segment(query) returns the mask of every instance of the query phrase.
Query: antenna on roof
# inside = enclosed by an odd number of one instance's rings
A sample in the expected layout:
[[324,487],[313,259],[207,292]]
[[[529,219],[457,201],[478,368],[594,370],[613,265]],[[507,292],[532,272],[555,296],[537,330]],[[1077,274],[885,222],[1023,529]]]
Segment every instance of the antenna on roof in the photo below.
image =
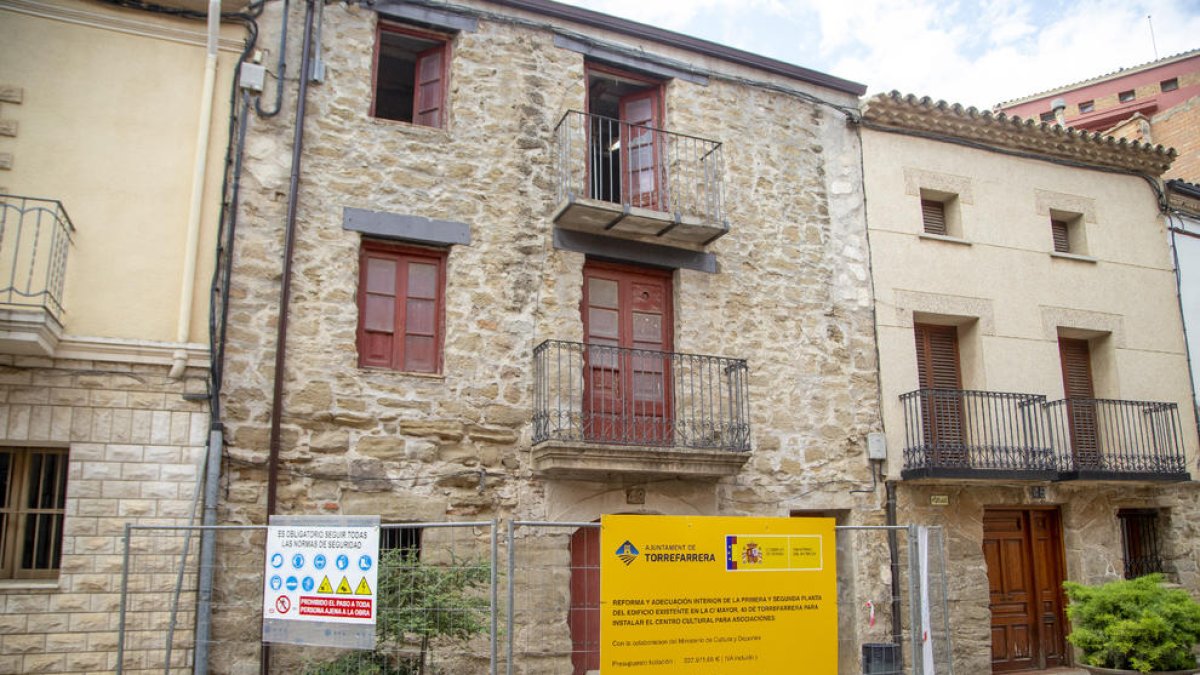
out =
[[1158,61],[1158,53],[1153,28],[1152,15],[1147,15],[1147,20],[1149,25],[1150,35],[1152,43],[1152,47],[1154,52],[1154,59]]

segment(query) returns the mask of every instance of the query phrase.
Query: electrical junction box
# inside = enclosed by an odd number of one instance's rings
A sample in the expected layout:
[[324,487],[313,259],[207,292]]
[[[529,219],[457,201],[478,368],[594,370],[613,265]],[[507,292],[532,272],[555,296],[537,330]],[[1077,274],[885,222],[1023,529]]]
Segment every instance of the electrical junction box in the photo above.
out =
[[244,62],[240,64],[239,73],[239,86],[243,89],[251,91],[259,92],[263,91],[265,84],[266,70],[264,66],[256,64]]
[[875,461],[883,461],[887,459],[887,454],[886,439],[884,434],[880,432],[873,432],[868,434],[867,438],[867,442],[868,459]]

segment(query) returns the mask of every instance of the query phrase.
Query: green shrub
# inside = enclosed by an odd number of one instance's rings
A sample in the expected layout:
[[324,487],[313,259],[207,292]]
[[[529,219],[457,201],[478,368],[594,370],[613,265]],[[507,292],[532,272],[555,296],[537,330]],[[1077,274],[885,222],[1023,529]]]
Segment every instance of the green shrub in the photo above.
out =
[[1164,588],[1162,574],[1154,574],[1131,580],[1120,580],[1093,587],[1065,581],[1064,587],[1070,600],[1067,613],[1072,629],[1068,641],[1082,650],[1084,663],[1092,666],[1133,670],[1144,673],[1195,668],[1197,664],[1191,649],[1200,641],[1200,605],[1183,590]]

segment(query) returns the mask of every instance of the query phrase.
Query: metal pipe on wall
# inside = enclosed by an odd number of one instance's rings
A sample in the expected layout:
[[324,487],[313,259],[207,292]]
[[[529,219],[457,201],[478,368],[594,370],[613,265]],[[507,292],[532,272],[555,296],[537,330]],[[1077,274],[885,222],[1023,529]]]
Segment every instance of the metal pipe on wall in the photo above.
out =
[[187,343],[190,335],[200,230],[213,108],[213,101],[218,64],[218,47],[221,16],[220,0],[209,0],[207,15],[206,61],[195,149],[191,191],[177,324],[176,340],[180,345],[174,352],[169,376],[174,380],[182,377],[187,361],[187,352],[183,345]]
[[891,589],[891,611],[892,637],[899,650],[898,658],[903,662],[902,620],[901,613],[899,545],[897,532],[894,528],[897,524],[897,509],[896,486],[895,481],[885,481],[886,499],[886,523],[889,527],[888,534],[888,543],[890,563]]

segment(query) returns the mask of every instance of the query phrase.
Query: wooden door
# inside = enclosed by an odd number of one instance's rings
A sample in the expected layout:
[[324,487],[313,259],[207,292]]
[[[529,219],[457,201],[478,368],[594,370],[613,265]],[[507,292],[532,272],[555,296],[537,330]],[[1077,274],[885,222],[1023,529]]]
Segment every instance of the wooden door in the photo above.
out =
[[1065,645],[1063,637],[1063,625],[1061,537],[1057,510],[990,509],[985,511],[983,551],[988,572],[992,643],[992,670],[998,672],[1040,669],[1065,664]]
[[1098,437],[1097,412],[1090,362],[1089,342],[1081,339],[1060,338],[1059,343],[1069,428],[1072,452],[1076,469],[1099,468],[1102,463]]
[[672,348],[672,286],[669,272],[589,261],[584,270],[583,319],[585,340],[588,344],[585,356],[584,431],[588,439],[625,443],[657,445],[669,444],[673,437],[671,372],[669,352]]
[[583,675],[589,671],[598,671],[600,667],[600,562],[599,554],[600,532],[599,527],[582,527],[573,534],[570,541],[571,574],[570,579],[570,602],[568,616],[568,624],[572,641],[572,675]]
[[622,192],[625,202],[633,206],[662,211],[669,210],[664,187],[665,170],[662,163],[663,141],[661,132],[660,103],[660,90],[658,86],[621,97],[619,105],[621,132],[621,168]]
[[956,326],[914,324],[918,364],[919,386],[921,390],[921,417],[926,447],[935,466],[969,466],[969,457],[965,447],[963,404],[961,393],[961,373],[959,365],[959,353]]

